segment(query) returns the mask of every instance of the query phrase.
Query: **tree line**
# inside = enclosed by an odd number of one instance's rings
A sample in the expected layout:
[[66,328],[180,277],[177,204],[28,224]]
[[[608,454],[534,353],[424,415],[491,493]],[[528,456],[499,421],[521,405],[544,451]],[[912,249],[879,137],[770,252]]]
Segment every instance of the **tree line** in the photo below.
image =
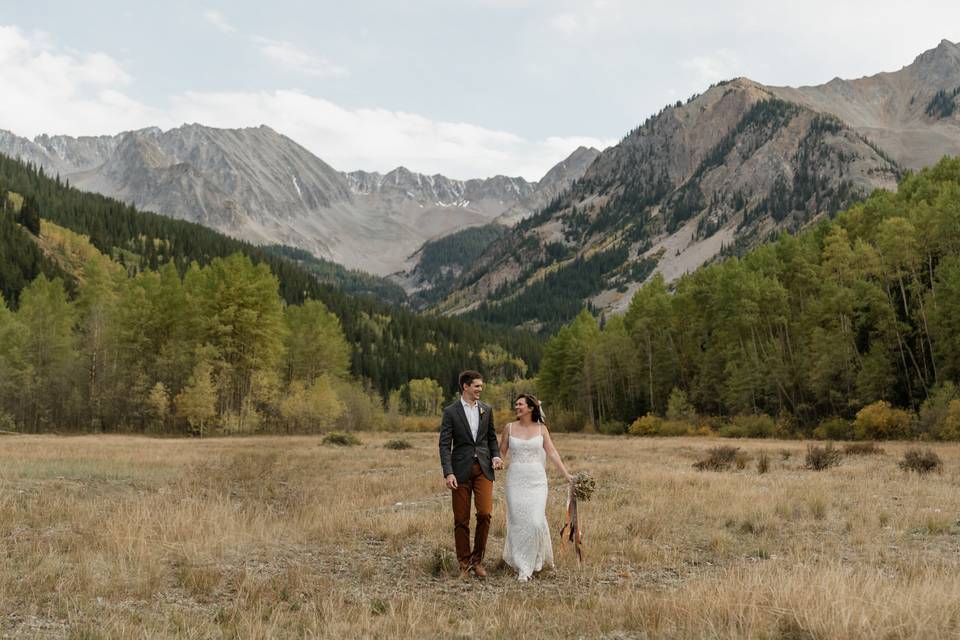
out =
[[[254,265],[265,265],[277,278],[279,295],[286,305],[300,305],[309,300],[319,301],[338,318],[350,348],[348,367],[353,377],[361,379],[384,398],[413,378],[433,378],[449,393],[455,392],[457,375],[464,366],[478,366],[478,354],[496,344],[534,373],[537,369],[544,340],[528,333],[455,318],[417,315],[410,310],[363,295],[351,295],[330,284],[319,281],[310,266],[296,264],[276,250],[267,250],[223,235],[200,225],[138,210],[117,200],[77,190],[58,177],[47,176],[41,168],[0,155],[0,195],[5,201],[10,197],[31,203],[40,217],[88,237],[97,249],[124,267],[129,275],[165,269],[170,265],[184,278],[193,263],[203,267],[238,253],[246,256]],[[21,291],[39,274],[64,280],[71,301],[76,294],[73,276],[49,261],[33,245],[19,218],[23,202],[0,211],[0,250],[0,289],[8,306],[17,309]],[[357,287],[376,284],[357,279]]]
[[775,242],[695,271],[670,286],[657,274],[636,293],[625,317],[608,319],[602,326],[586,311],[547,342],[538,380],[540,391],[571,416],[571,424],[587,421],[620,429],[646,414],[665,416],[671,394],[689,401],[695,413],[718,416],[766,415],[782,418],[792,432],[810,434],[827,420],[851,420],[863,409],[878,402],[920,413],[954,401],[960,370],[960,159],[944,159],[935,166],[904,177],[896,194],[878,189],[867,199],[796,236],[784,234]]

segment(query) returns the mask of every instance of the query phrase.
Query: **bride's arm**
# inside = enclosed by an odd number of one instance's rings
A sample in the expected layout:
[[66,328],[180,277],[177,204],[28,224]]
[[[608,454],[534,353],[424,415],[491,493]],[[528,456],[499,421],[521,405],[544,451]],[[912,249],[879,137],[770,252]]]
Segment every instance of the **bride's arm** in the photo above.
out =
[[553,443],[546,425],[542,426],[543,439],[543,445],[547,455],[554,464],[561,472],[568,481],[574,480],[563,464],[559,453]]
[[509,447],[509,433],[511,422],[505,425],[501,435],[499,443],[500,455],[501,459],[505,460]]

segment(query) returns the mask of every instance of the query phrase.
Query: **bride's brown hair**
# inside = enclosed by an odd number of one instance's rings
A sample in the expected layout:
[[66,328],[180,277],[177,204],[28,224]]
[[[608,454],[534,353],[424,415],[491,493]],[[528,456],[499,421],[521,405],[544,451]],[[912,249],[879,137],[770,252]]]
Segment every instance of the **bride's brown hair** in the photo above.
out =
[[516,400],[523,399],[531,410],[531,417],[534,422],[543,423],[544,419],[539,400],[531,394],[520,394]]

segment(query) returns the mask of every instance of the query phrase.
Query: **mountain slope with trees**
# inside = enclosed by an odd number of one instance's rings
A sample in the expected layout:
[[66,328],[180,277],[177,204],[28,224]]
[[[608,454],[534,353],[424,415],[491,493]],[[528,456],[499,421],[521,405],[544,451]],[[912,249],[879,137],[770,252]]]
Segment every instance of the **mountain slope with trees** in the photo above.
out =
[[[809,436],[819,423],[831,437],[850,437],[849,420],[867,407],[881,418],[866,420],[860,437],[923,437],[953,439],[960,437],[960,323],[960,158],[947,159],[902,181],[896,193],[879,189],[865,200],[795,236],[783,232],[777,241],[678,278],[672,289],[659,273],[633,296],[626,315],[608,320],[602,328],[586,311],[547,342],[538,381],[553,395],[555,404],[588,420],[623,426],[648,413],[664,416],[673,396],[689,399],[691,410],[701,414],[732,416],[764,414],[780,418],[782,436],[795,431]],[[917,423],[890,412],[890,405],[921,411]],[[767,436],[773,433],[774,421],[768,418]]]
[[[129,275],[171,268],[183,278],[195,262],[200,268],[238,253],[247,256],[255,265],[264,265],[277,279],[278,292],[286,305],[300,305],[312,299],[323,303],[339,320],[350,347],[350,372],[359,379],[366,380],[383,397],[412,379],[433,378],[451,393],[455,389],[457,373],[465,366],[480,364],[481,354],[495,345],[533,371],[537,370],[542,342],[529,334],[489,328],[451,318],[426,317],[361,296],[350,296],[330,285],[321,283],[302,267],[258,247],[222,235],[200,225],[143,212],[112,199],[79,191],[47,176],[39,169],[0,155],[0,183],[9,191],[33,200],[41,217],[89,238],[92,245],[124,267]],[[43,260],[42,254],[34,253],[37,261],[24,260],[5,250],[0,256],[0,273],[5,274],[3,284],[8,306],[18,300],[22,288],[40,273],[56,278],[59,267]],[[15,224],[12,211],[5,211],[4,225]],[[12,245],[26,247],[30,244],[20,241]]]

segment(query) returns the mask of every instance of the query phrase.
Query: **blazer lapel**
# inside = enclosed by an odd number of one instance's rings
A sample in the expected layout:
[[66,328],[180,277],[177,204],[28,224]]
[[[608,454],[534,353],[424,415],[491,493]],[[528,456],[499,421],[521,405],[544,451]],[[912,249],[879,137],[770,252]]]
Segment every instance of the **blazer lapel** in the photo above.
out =
[[[471,442],[475,443],[476,441],[473,437],[472,432],[469,425],[462,402],[458,401],[456,404],[456,408],[461,421],[463,427],[468,437]],[[479,435],[479,429],[478,432]]]

